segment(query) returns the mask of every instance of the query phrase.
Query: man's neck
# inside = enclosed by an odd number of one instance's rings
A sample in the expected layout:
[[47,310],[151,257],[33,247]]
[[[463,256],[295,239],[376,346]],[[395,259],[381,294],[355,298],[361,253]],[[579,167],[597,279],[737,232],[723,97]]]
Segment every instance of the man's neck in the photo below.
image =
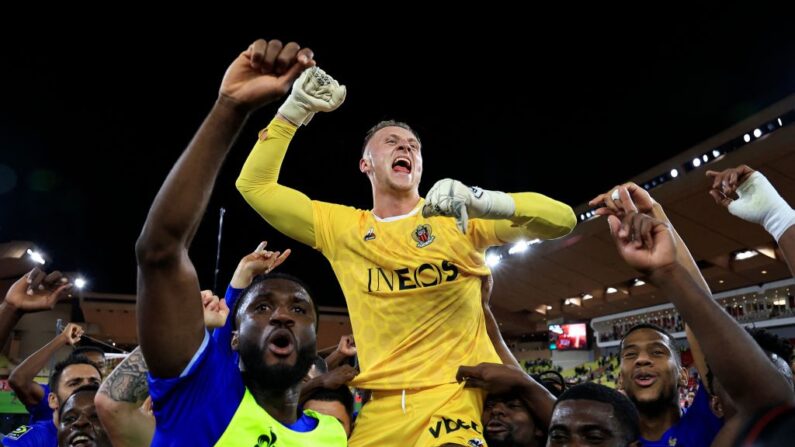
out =
[[416,207],[419,202],[420,198],[417,191],[412,191],[404,193],[381,193],[374,191],[373,196],[373,201],[374,205],[372,211],[378,218],[387,218],[404,215],[409,213]]
[[298,404],[300,393],[300,384],[296,384],[289,388],[278,390],[264,388],[254,381],[246,380],[246,386],[252,394],[257,404],[267,412],[272,417],[285,425],[290,425],[296,422],[298,418]]
[[675,405],[671,405],[657,411],[641,411],[639,407],[640,419],[640,431],[643,438],[650,441],[655,441],[660,439],[667,430],[679,422],[681,418],[681,410]]

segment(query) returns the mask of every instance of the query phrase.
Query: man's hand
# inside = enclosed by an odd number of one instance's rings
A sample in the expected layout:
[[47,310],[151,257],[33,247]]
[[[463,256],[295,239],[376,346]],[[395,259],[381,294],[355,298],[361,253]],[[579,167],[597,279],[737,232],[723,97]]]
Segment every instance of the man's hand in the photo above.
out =
[[288,249],[282,253],[278,251],[274,252],[265,250],[268,242],[262,241],[255,250],[255,251],[245,256],[240,260],[237,268],[233,275],[230,285],[235,288],[242,289],[248,287],[256,276],[269,273],[283,263],[290,254],[292,250]]
[[202,290],[201,294],[204,316],[205,326],[209,329],[213,329],[223,327],[225,323],[230,311],[224,299],[220,299],[210,290]]
[[[720,172],[711,170],[706,170],[706,176],[712,178],[713,182],[710,189],[710,193],[720,204],[724,204],[723,200],[732,198],[740,185],[746,182],[756,171],[746,165],[740,165],[734,168],[726,169]],[[724,206],[728,206],[727,202]]]
[[352,335],[345,335],[341,337],[337,349],[339,353],[347,357],[352,357],[356,355],[357,351],[356,347],[355,342]]
[[778,241],[786,230],[795,223],[795,211],[780,195],[764,175],[745,165],[719,172],[713,171],[707,171],[707,176],[713,177],[713,183],[709,193],[719,205],[726,207],[730,213],[744,220],[761,225]]
[[341,338],[337,348],[325,359],[330,370],[332,370],[344,363],[348,361],[348,359],[356,355],[357,351],[354,340],[352,335],[343,335]]
[[529,380],[529,376],[524,372],[514,367],[493,363],[482,363],[475,366],[460,366],[456,375],[457,382],[466,381],[465,387],[475,387],[483,389],[490,394],[505,394],[524,384]]
[[358,375],[359,371],[355,368],[349,365],[343,365],[339,367],[319,376],[322,382],[322,387],[328,389],[337,389],[345,385],[354,379]]
[[615,215],[619,217],[623,217],[623,210],[621,206],[618,192],[621,187],[625,188],[629,194],[629,197],[635,205],[638,212],[644,214],[651,214],[656,202],[647,191],[636,184],[632,182],[627,182],[595,197],[588,204],[591,206],[598,206],[598,208],[594,211],[596,215]]
[[227,100],[243,108],[247,111],[252,111],[283,96],[289,90],[290,86],[306,68],[314,66],[313,53],[307,48],[301,49],[297,43],[293,42],[283,45],[281,41],[259,39],[250,45],[248,49],[239,55],[228,68],[224,76],[219,93],[221,100]]
[[293,85],[290,95],[278,111],[279,115],[296,126],[305,125],[309,123],[316,112],[329,112],[335,110],[344,102],[346,95],[346,87],[327,74],[316,66],[305,70]]
[[68,295],[73,286],[66,277],[57,271],[47,274],[39,269],[35,268],[14,283],[7,292],[5,299],[6,304],[23,313],[30,313],[53,309],[57,302]]
[[84,329],[80,326],[73,323],[69,323],[64,329],[60,335],[66,344],[73,346],[80,341],[82,336],[84,333]]
[[476,187],[468,187],[459,181],[451,179],[444,179],[439,181],[431,188],[426,196],[422,212],[423,217],[438,216],[455,217],[458,228],[465,234],[469,218],[504,219],[512,217],[515,212],[515,204],[513,198],[503,192],[486,190]]
[[630,198],[626,188],[619,187],[621,219],[614,215],[608,215],[608,222],[610,231],[616,243],[620,256],[632,267],[644,273],[649,274],[653,271],[671,266],[677,261],[676,248],[671,226],[665,222],[653,218],[645,214],[640,214]]

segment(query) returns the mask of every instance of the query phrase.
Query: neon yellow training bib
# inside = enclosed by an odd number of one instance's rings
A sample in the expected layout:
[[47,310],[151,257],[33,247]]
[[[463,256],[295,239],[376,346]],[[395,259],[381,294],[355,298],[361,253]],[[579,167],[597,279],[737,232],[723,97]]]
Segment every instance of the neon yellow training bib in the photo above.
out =
[[215,445],[219,447],[293,447],[316,446],[347,446],[347,437],[341,423],[335,418],[305,409],[303,413],[320,421],[314,430],[307,432],[296,432],[286,427],[267,413],[263,408],[259,406],[247,388],[242,400],[227,428]]

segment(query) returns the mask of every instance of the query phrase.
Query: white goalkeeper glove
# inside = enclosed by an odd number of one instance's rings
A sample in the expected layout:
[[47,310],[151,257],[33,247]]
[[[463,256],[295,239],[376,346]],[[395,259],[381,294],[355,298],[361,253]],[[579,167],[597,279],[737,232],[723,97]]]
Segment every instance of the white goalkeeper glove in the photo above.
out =
[[431,188],[426,197],[422,213],[424,217],[437,216],[455,217],[458,228],[465,234],[469,218],[504,219],[512,217],[515,212],[515,204],[513,198],[504,192],[486,190],[476,187],[468,187],[459,181],[451,179],[444,179],[439,181]]
[[736,191],[738,199],[734,200],[727,206],[730,213],[747,221],[761,225],[778,241],[785,231],[795,223],[795,212],[779,194],[763,174],[757,171],[750,175],[748,179],[739,186]]
[[295,125],[299,126],[308,124],[315,112],[329,112],[334,110],[342,104],[346,96],[346,88],[339,83],[321,69],[316,66],[307,69],[294,81],[291,93],[279,109],[278,113]]

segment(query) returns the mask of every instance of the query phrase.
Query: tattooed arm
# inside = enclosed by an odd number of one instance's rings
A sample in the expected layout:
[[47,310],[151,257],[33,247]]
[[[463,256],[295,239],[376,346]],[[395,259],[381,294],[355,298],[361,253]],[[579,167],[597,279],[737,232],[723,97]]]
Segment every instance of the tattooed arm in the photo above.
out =
[[[102,384],[95,398],[95,404],[102,423],[114,447],[143,447],[151,444],[155,428],[155,419],[152,412],[147,379],[148,368],[139,346],[127,358],[118,365]],[[229,311],[224,301],[213,295],[212,291],[206,290],[201,292],[205,326],[211,330],[224,325]],[[278,257],[278,266],[289,253],[288,249],[283,257]]]
[[147,367],[140,348],[136,348],[125,360],[118,365],[102,384],[95,398],[95,404],[102,423],[114,447],[125,447],[150,446],[155,428],[155,419],[151,412],[144,403],[149,395],[147,381]]

